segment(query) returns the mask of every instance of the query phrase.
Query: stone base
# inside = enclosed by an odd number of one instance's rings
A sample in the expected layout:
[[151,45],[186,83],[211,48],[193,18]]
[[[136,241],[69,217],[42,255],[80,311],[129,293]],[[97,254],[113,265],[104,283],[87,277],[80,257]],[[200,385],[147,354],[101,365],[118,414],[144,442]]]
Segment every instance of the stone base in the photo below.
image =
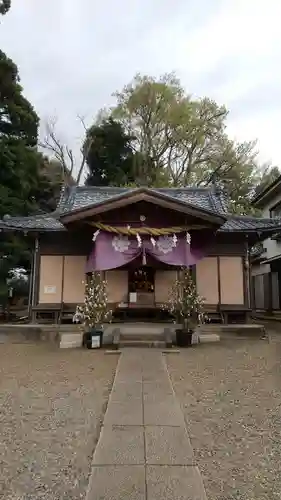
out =
[[206,343],[219,342],[220,340],[220,336],[216,334],[204,334],[200,335],[199,333],[199,343]]
[[83,335],[82,331],[81,333],[65,333],[61,334],[60,343],[59,347],[62,348],[73,348],[82,347]]

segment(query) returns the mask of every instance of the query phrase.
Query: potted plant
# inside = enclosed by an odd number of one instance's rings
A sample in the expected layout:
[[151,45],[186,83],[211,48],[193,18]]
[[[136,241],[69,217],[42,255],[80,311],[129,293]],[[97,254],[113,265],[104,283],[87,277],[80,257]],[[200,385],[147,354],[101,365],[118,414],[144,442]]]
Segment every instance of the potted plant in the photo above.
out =
[[203,311],[204,299],[197,293],[196,286],[190,272],[189,268],[185,267],[181,269],[181,270],[178,278],[173,285],[169,293],[169,299],[166,308],[174,317],[176,322],[181,324],[182,328],[176,330],[176,335],[177,345],[181,347],[192,345],[192,337],[195,325],[204,322],[205,316]]
[[111,312],[108,308],[107,287],[107,282],[102,277],[101,273],[98,271],[94,271],[88,278],[85,288],[85,297],[83,305],[77,305],[75,313],[73,317],[73,322],[80,323],[83,327],[84,334],[83,337],[83,345],[89,348],[100,347],[102,346],[103,334],[103,324],[111,320]]

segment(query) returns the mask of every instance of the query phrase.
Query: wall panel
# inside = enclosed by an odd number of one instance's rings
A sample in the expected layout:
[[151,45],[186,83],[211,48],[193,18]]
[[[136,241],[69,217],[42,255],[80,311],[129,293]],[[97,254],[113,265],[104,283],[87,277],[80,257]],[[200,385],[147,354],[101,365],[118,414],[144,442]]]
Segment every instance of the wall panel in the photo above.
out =
[[62,293],[62,284],[63,262],[63,256],[45,255],[40,256],[40,271],[39,294],[39,303],[55,303],[53,304],[61,303]]
[[217,257],[206,257],[197,263],[196,268],[196,284],[198,293],[205,299],[206,304],[213,305],[218,304],[219,300],[218,275],[218,266]]
[[243,259],[240,257],[225,257],[219,256],[220,273],[221,295],[221,303],[224,304],[234,305],[235,304],[240,305],[244,305],[244,284],[243,263]]
[[70,256],[66,255],[64,259],[64,269],[63,292],[63,302],[71,304],[76,303],[81,303],[84,301],[85,293],[85,276],[86,256],[82,256],[78,255],[74,256]]

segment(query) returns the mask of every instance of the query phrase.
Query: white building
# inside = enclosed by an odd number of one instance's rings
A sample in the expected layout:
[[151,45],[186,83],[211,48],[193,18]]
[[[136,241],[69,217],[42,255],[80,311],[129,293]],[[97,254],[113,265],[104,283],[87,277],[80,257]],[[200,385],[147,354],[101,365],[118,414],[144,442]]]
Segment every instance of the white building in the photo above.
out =
[[[278,232],[256,247],[252,259],[252,306],[254,309],[272,312],[281,311],[281,232]],[[280,176],[256,196],[253,201],[253,205],[257,208],[261,209],[263,217],[270,218],[281,218],[281,176]]]

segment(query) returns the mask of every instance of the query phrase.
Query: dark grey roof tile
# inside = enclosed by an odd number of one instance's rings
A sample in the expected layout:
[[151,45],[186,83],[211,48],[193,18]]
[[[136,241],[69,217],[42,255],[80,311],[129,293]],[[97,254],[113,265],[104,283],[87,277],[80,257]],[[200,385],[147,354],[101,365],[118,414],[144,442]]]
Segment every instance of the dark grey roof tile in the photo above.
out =
[[[125,193],[131,193],[136,188],[102,187],[83,186],[79,187],[74,186],[63,190],[57,209],[64,213],[100,203],[106,200],[120,196]],[[227,209],[224,195],[220,191],[215,192],[212,188],[183,187],[185,188],[166,188],[152,189],[152,191],[162,193],[170,197],[217,214],[227,214]]]
[[66,230],[62,223],[54,217],[50,216],[40,215],[32,215],[34,216],[20,217],[9,217],[4,220],[0,220],[0,228],[4,229],[27,230],[54,231]]
[[74,186],[68,190],[70,191],[64,190],[64,195],[62,195],[58,205],[57,209],[64,213],[100,203],[108,199],[113,198],[127,192],[133,191],[129,188],[101,187],[96,187],[86,186],[78,187]]
[[259,218],[248,216],[230,216],[226,223],[218,231],[225,232],[230,232],[241,231],[239,232],[248,231],[264,231],[268,230],[269,231],[281,229],[281,219],[277,218]]

